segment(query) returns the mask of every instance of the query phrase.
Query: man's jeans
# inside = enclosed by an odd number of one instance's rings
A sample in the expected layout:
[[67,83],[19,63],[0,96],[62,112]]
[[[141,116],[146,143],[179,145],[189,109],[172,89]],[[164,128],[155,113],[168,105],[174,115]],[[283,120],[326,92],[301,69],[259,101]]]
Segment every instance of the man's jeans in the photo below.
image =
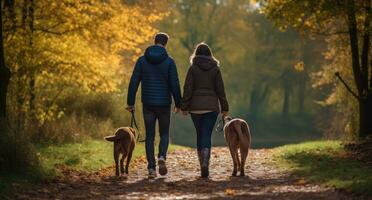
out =
[[166,160],[166,156],[169,142],[169,137],[170,115],[170,106],[163,106],[165,107],[157,106],[149,106],[143,105],[143,113],[145,125],[146,133],[146,139],[145,143],[146,151],[146,156],[148,164],[148,169],[155,169],[156,165],[154,153],[154,146],[155,134],[156,120],[158,120],[160,137],[159,149],[158,158],[163,156]]
[[213,131],[214,126],[216,122],[218,114],[218,112],[207,112],[209,113],[201,114],[195,114],[191,113],[191,115],[197,134],[197,148],[199,151],[204,148],[211,148],[211,135]]

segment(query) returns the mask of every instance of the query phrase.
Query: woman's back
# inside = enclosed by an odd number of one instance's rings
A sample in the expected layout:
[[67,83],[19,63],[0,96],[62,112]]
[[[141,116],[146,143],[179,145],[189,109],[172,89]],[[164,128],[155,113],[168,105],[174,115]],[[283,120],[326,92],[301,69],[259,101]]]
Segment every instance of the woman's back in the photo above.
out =
[[182,110],[195,111],[220,111],[220,103],[221,105],[221,110],[226,111],[228,110],[228,105],[225,94],[223,82],[221,74],[218,63],[214,58],[210,56],[197,55],[193,57],[191,66],[189,69],[184,87],[184,94],[183,101]]
[[194,80],[193,81],[193,85],[194,91],[199,90],[206,90],[215,91],[215,88],[216,76],[218,72],[218,66],[217,62],[209,57],[203,56],[197,56],[193,58],[193,63],[190,70],[193,75]]

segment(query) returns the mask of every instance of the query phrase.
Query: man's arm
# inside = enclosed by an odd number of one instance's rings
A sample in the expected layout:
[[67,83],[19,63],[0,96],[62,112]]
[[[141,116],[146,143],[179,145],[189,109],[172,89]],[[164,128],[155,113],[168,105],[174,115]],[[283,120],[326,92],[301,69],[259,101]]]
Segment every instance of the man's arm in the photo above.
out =
[[129,107],[133,107],[135,103],[136,95],[137,90],[142,78],[142,73],[141,75],[142,68],[140,59],[138,59],[136,63],[133,71],[132,74],[128,88],[127,101],[128,108]]
[[169,75],[170,79],[170,86],[171,92],[173,96],[175,103],[176,108],[180,108],[181,104],[181,100],[180,85],[179,81],[178,74],[175,62],[174,63],[173,59],[170,65]]

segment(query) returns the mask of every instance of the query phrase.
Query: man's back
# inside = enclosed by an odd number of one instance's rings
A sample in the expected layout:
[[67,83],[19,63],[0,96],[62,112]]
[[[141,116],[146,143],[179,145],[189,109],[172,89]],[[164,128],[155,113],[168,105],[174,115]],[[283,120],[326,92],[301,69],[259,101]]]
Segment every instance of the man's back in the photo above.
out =
[[128,91],[128,105],[134,105],[135,100],[135,96],[139,83],[142,82],[142,101],[144,105],[157,106],[169,106],[172,102],[171,98],[171,94],[173,94],[176,106],[180,106],[180,89],[177,70],[173,59],[168,56],[167,52],[163,46],[154,45],[147,48],[143,56],[140,57],[137,62],[131,78],[131,80]]

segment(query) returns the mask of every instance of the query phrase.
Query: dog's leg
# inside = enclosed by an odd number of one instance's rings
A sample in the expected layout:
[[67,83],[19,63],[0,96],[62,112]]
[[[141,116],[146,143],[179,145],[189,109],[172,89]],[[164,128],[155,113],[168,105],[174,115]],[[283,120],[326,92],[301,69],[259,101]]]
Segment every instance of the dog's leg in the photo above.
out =
[[239,156],[239,145],[237,145],[236,148],[236,153],[235,157],[236,155],[237,165],[237,169],[240,169],[241,164]]
[[237,151],[236,153],[237,148],[235,147],[234,146],[234,145],[230,143],[229,146],[230,152],[233,162],[233,169],[232,176],[236,176],[237,174],[237,167],[238,169],[237,164],[238,164],[237,161],[237,155],[236,157]]
[[116,176],[117,176],[121,175],[119,173],[119,164],[118,166],[119,162],[118,164],[119,160],[119,151],[117,149],[117,145],[115,142],[114,147],[114,152],[115,168],[115,172]]
[[245,172],[244,171],[245,165],[249,152],[249,151],[251,144],[251,139],[250,132],[248,124],[244,122],[240,127],[241,128],[241,132],[240,132],[243,139],[240,144],[241,160],[240,176],[245,176]]
[[125,173],[128,174],[129,172],[129,166],[132,156],[132,154],[133,150],[131,151],[130,152],[127,157],[125,169]]
[[249,151],[248,147],[242,146],[240,146],[241,161],[240,172],[240,176],[245,176],[244,167],[245,169],[245,164],[248,154],[248,149]]
[[127,153],[125,152],[124,151],[120,161],[120,170],[121,174],[124,174],[124,163],[126,156],[127,158]]

